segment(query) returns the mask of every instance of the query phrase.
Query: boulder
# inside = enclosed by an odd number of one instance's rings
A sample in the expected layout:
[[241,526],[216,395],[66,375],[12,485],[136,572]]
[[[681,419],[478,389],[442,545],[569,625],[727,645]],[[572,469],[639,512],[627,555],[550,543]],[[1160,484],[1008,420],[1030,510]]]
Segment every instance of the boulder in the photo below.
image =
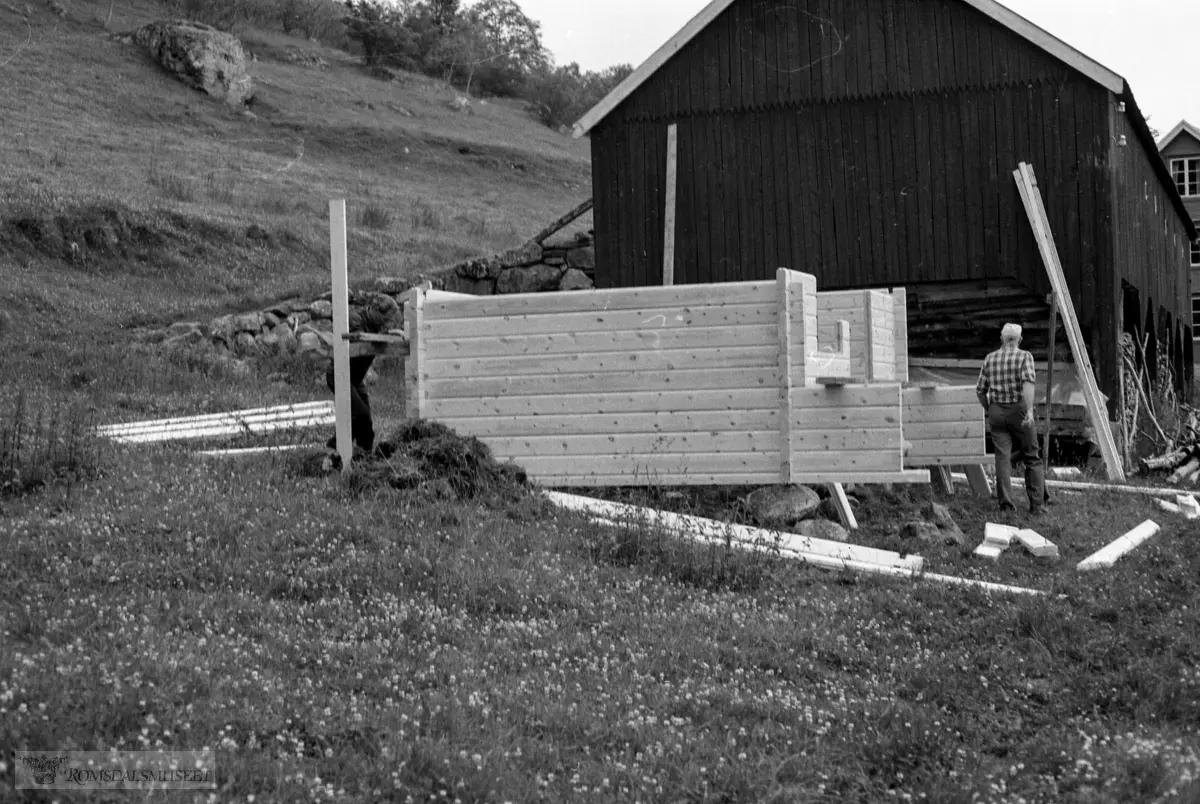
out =
[[479,258],[468,261],[457,266],[455,272],[458,276],[475,280],[494,279],[500,276],[504,267],[499,257],[493,256],[491,257]]
[[231,344],[236,333],[233,322],[234,316],[230,315],[225,315],[212,320],[209,327],[209,336],[211,340]]
[[232,325],[235,332],[259,333],[262,329],[264,322],[264,315],[260,312],[250,312],[234,316],[232,320]]
[[805,486],[792,485],[764,487],[753,492],[745,500],[748,511],[757,523],[765,527],[786,528],[810,517],[818,510],[821,501],[816,492]]
[[926,502],[922,509],[922,515],[930,522],[937,526],[946,544],[959,545],[964,543],[965,535],[953,518],[948,508],[941,504],[934,502]]
[[193,87],[235,106],[243,105],[254,95],[251,77],[247,74],[245,53],[239,40],[234,36],[202,23],[180,20],[152,22],[138,29],[130,37],[135,43],[147,49],[156,62],[173,75]]
[[333,306],[331,301],[323,299],[312,302],[308,310],[314,319],[332,319],[333,313]]
[[297,341],[296,352],[302,354],[310,352],[320,353],[324,351],[324,346],[323,342],[317,333],[312,331],[302,331],[297,336]]
[[805,537],[845,543],[849,540],[848,531],[840,524],[821,518],[803,520],[795,528],[795,532]]
[[578,269],[571,268],[564,273],[559,283],[558,289],[561,291],[567,291],[593,289],[594,285],[593,281],[582,271]]
[[541,265],[510,269],[502,272],[497,280],[497,293],[503,294],[541,292],[557,289],[563,273],[560,269]]
[[898,536],[902,541],[915,540],[923,544],[936,544],[941,541],[941,532],[937,525],[928,522],[918,521],[910,521],[901,526]]
[[529,242],[515,249],[510,250],[500,255],[499,260],[500,264],[505,267],[522,267],[536,264],[542,260],[543,253],[541,245],[535,242]]
[[583,270],[594,270],[596,266],[594,248],[590,247],[577,248],[569,250],[566,255],[566,262],[571,268],[575,268]]

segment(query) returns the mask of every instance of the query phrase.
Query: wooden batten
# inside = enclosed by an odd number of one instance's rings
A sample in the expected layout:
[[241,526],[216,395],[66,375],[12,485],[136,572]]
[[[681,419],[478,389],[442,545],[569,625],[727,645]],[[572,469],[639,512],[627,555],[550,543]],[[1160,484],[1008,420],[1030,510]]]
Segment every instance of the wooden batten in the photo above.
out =
[[428,414],[426,403],[427,389],[423,377],[426,359],[425,350],[425,338],[422,331],[426,298],[429,291],[421,290],[413,295],[405,306],[406,329],[409,339],[409,355],[405,362],[406,415],[411,418],[426,418]]
[[[792,439],[791,411],[793,403],[792,391],[797,383],[803,388],[806,378],[804,360],[798,361],[800,366],[794,366],[793,345],[793,272],[781,267],[777,272],[778,308],[778,358],[780,384],[779,448],[781,452],[781,483],[790,484],[794,468],[794,445]],[[796,290],[802,297],[804,288],[797,286]],[[798,325],[803,332],[805,322],[801,319]]]
[[909,382],[909,366],[907,320],[907,292],[905,288],[893,288],[891,292],[893,299],[893,327],[895,346],[895,357],[894,380],[903,383]]

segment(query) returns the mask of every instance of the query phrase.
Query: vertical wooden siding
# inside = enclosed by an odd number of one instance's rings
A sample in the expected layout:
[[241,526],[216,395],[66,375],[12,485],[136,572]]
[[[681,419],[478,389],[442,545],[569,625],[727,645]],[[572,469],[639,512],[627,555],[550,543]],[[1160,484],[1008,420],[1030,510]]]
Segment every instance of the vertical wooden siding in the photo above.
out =
[[[1161,183],[1150,159],[1138,145],[1132,125],[1114,102],[1110,110],[1112,131],[1111,152],[1112,169],[1110,178],[1114,221],[1111,233],[1114,267],[1110,280],[1112,294],[1120,294],[1122,280],[1139,290],[1143,308],[1154,310],[1156,321],[1190,321],[1189,269],[1190,241],[1184,224],[1175,213],[1170,196]],[[1101,374],[1107,371],[1114,377],[1118,358],[1116,338],[1119,334],[1114,326],[1112,337],[1100,345]]]

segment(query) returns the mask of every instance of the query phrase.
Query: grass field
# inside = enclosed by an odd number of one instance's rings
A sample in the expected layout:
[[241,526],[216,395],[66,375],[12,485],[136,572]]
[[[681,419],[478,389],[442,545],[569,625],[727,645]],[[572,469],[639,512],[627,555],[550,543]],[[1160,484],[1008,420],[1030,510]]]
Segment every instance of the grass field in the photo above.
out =
[[[1036,528],[1061,548],[1063,560],[1047,565],[1013,548],[994,565],[969,556],[993,510],[964,492],[945,501],[968,536],[964,547],[922,546],[929,571],[1029,587],[1046,594],[1013,598],[935,584],[826,573],[764,554],[690,544],[654,531],[603,529],[549,508],[532,490],[499,481],[472,493],[437,475],[413,490],[391,489],[363,470],[345,478],[315,472],[307,454],[234,460],[199,459],[194,446],[120,447],[88,438],[90,424],[328,398],[317,369],[275,358],[249,372],[209,354],[161,351],[131,339],[132,328],[241,310],[268,299],[321,290],[328,281],[325,203],[339,194],[350,199],[352,280],[408,273],[517,243],[590,192],[586,146],[540,127],[516,105],[489,102],[465,117],[447,107],[450,90],[418,76],[385,85],[361,74],[346,55],[320,49],[329,72],[285,64],[272,54],[319,46],[248,31],[263,94],[252,121],[179,87],[97,25],[108,4],[73,3],[65,19],[0,3],[0,336],[0,800],[55,801],[48,793],[12,790],[15,750],[216,749],[219,789],[195,801],[596,802],[1200,802],[1200,530],[1138,496],[1064,494]],[[894,534],[931,494],[923,488],[862,492],[855,543],[910,551]],[[1074,563],[1148,517],[1164,525],[1161,533],[1105,572],[1078,574]],[[631,499],[678,510],[745,518],[735,489],[686,495],[656,488]],[[384,432],[402,426],[400,364],[384,360],[372,397]],[[111,27],[122,31],[159,14],[155,7],[119,5]],[[425,459],[452,475],[463,455],[430,450]],[[85,800],[129,801],[116,791]]]

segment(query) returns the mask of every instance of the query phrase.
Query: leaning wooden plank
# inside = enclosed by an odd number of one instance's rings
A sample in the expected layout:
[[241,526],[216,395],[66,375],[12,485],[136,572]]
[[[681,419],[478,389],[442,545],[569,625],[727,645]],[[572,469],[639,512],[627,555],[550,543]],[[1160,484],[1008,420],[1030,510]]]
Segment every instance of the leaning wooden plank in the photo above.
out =
[[1110,567],[1120,558],[1159,532],[1160,528],[1158,524],[1151,520],[1147,520],[1092,555],[1086,558],[1077,565],[1077,570],[1084,571]]
[[[931,470],[931,477],[934,487],[940,492],[952,497],[955,492],[954,481],[948,466],[940,465],[935,465]],[[912,465],[912,461],[905,460],[908,465]]]
[[411,350],[423,346],[427,359],[482,357],[499,357],[513,355],[594,353],[599,352],[629,352],[639,350],[710,348],[717,344],[726,347],[735,347],[776,344],[777,325],[765,325],[672,329],[647,329],[638,331],[536,334],[500,338],[491,336],[466,338],[426,339],[421,334]]
[[180,424],[200,424],[213,421],[223,421],[231,419],[246,420],[256,418],[271,418],[297,414],[301,412],[326,411],[332,412],[333,403],[327,400],[322,401],[288,404],[276,406],[193,416],[167,418],[136,422],[122,423],[101,426],[96,429],[97,434],[108,434],[125,430],[148,429],[161,429]]
[[437,417],[439,422],[464,435],[486,434],[495,437],[534,436],[569,436],[643,434],[648,438],[663,434],[711,433],[778,431],[780,415],[779,410],[714,411],[625,413],[616,415],[588,414],[471,417],[465,418]]
[[474,318],[457,317],[452,319],[425,321],[422,331],[430,341],[452,338],[491,337],[513,337],[543,334],[636,331],[663,331],[675,329],[761,325],[776,325],[778,311],[774,303],[757,304],[680,307],[655,307],[636,310],[598,311],[549,315],[522,315]]
[[848,529],[852,530],[858,528],[857,520],[842,483],[830,483],[828,485],[833,505],[842,524]]
[[550,224],[535,235],[530,242],[540,244],[594,207],[594,198],[589,198]]
[[991,496],[992,490],[987,476],[981,463],[967,463],[957,464],[964,467],[966,476],[974,493],[979,497],[988,498]]
[[570,373],[586,372],[591,373],[642,371],[668,371],[694,369],[754,368],[775,366],[778,362],[778,347],[771,345],[752,346],[621,352],[576,353],[564,355],[515,355],[507,357],[488,357],[429,360],[426,364],[429,376],[442,379],[457,378],[479,378],[525,374]]
[[443,302],[430,299],[426,311],[430,320],[542,314],[554,315],[567,313],[648,309],[652,307],[683,307],[688,306],[762,304],[770,303],[775,299],[776,281],[771,280],[713,285],[677,285],[669,288],[647,287],[543,293],[508,294],[499,296],[479,296]]
[[1068,338],[1083,386],[1085,400],[1105,463],[1108,480],[1125,480],[1124,470],[1112,434],[1106,406],[1101,397],[1076,314],[1073,299],[1063,273],[1033,168],[1028,163],[1022,163],[1014,174],[1049,275],[1050,281],[1064,319]]
[[567,395],[543,395],[512,398],[465,398],[428,401],[425,419],[492,416],[514,416],[564,414],[598,414],[602,415],[649,412],[667,412],[779,410],[779,388],[757,388],[716,391],[648,391]]
[[919,556],[902,556],[896,552],[750,527],[707,519],[548,491],[544,493],[551,502],[563,508],[620,522],[641,523],[675,532],[695,534],[704,538],[722,541],[728,537],[744,543],[777,544],[789,550],[810,553],[844,561],[848,560],[906,569],[911,572],[920,571],[924,560]]

